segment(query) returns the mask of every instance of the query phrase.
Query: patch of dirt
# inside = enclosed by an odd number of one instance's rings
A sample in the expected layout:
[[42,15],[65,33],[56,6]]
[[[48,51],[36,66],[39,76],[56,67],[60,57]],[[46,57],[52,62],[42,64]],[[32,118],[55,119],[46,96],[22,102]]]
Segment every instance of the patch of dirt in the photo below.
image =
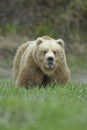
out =
[[12,71],[12,69],[8,68],[10,69],[0,68],[0,79],[13,80]]
[[80,70],[79,72],[73,71],[72,70],[72,74],[71,77],[74,82],[83,83],[85,83],[86,85],[87,81],[87,70]]

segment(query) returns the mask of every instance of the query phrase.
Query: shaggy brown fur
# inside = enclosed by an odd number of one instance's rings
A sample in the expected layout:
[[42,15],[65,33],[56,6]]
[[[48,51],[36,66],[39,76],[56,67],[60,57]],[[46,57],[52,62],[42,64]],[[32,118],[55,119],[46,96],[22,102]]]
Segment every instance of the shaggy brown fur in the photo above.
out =
[[[66,58],[64,50],[62,46],[64,46],[64,44],[62,40],[61,39],[55,40],[54,39],[47,36],[42,36],[44,37],[39,38],[34,41],[31,41],[21,45],[18,49],[14,59],[13,68],[13,70],[14,78],[16,82],[16,86],[18,87],[23,86],[27,88],[32,87],[39,86],[43,84],[54,83],[58,83],[63,84],[67,83],[70,79],[70,71],[68,67],[66,62]],[[49,68],[46,66],[48,65],[47,58],[50,56],[54,58],[53,67]]]
[[24,52],[29,45],[30,44],[33,42],[28,42],[23,44],[18,48],[18,49],[15,56],[13,63],[13,68],[14,80],[16,80],[19,72],[19,69],[22,56]]

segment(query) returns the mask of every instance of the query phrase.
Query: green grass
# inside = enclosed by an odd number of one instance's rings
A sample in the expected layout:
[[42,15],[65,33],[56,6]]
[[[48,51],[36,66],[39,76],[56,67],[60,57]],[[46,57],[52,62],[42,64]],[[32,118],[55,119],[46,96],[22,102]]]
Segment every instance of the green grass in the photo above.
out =
[[35,88],[27,90],[23,88],[17,89],[16,90],[13,83],[8,81],[0,80],[0,130],[47,130],[83,130],[81,129],[87,130],[87,85],[83,84],[82,85],[80,84],[73,83],[66,85],[63,89],[62,87],[57,85],[56,87],[48,86],[47,88],[43,88],[39,89],[40,88]]

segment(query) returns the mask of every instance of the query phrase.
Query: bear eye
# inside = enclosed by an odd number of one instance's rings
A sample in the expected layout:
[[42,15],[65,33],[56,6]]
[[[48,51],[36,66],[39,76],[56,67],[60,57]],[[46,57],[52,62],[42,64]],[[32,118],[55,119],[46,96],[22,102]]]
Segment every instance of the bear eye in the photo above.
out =
[[48,53],[46,52],[48,51],[43,51],[44,54]]
[[58,52],[54,51],[52,52],[55,54]]

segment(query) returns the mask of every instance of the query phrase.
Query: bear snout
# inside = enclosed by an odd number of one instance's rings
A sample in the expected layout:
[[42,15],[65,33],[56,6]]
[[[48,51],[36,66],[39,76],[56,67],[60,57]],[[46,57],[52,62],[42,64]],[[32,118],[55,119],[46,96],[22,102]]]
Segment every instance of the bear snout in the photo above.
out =
[[54,66],[54,57],[50,56],[48,56],[46,60],[46,67],[49,68],[53,68]]
[[48,56],[50,57],[47,57],[47,61],[50,63],[51,63],[55,60],[54,59],[52,56]]

